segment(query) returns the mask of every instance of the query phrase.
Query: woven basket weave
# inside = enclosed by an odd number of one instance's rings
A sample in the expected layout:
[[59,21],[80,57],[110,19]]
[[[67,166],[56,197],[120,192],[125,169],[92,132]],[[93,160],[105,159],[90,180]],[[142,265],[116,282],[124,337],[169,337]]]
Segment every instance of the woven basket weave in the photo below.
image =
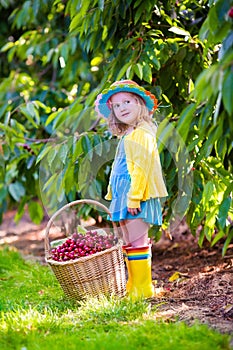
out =
[[[97,297],[101,295],[116,295],[122,297],[125,295],[125,287],[126,283],[124,261],[122,251],[121,244],[119,243],[112,247],[103,251],[94,254],[89,256],[81,257],[77,259],[63,262],[59,262],[51,259],[51,245],[49,241],[49,232],[55,218],[64,210],[72,206],[80,204],[90,204],[99,206],[110,215],[107,207],[96,201],[87,199],[85,200],[79,200],[69,203],[60,209],[52,216],[47,225],[45,232],[45,261],[49,264],[64,292],[69,298],[79,300],[89,297]],[[116,236],[117,228],[113,222],[114,232]]]

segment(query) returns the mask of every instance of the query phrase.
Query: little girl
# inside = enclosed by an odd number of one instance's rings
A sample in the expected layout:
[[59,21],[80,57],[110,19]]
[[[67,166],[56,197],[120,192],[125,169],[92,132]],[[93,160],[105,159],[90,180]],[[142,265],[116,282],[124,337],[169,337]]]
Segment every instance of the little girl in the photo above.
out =
[[124,244],[123,249],[129,276],[126,288],[128,294],[134,298],[143,297],[152,297],[154,293],[151,272],[151,246],[148,241],[148,232],[150,225],[162,225],[162,212],[159,198],[168,196],[163,178],[156,140],[156,127],[152,120],[152,114],[157,108],[157,100],[154,95],[130,79],[116,82],[99,94],[95,103],[98,114],[108,119],[110,131],[120,138],[112,168],[106,199],[111,200],[110,209],[112,221],[119,222],[123,235]]

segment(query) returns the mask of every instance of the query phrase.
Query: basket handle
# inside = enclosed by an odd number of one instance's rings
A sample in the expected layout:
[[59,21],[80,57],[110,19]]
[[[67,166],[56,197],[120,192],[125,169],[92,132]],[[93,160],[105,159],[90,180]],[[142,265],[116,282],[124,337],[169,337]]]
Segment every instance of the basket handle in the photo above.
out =
[[[111,214],[109,210],[106,206],[102,204],[97,201],[89,199],[85,199],[81,200],[76,200],[69,203],[65,205],[52,215],[46,227],[45,234],[45,255],[49,255],[48,254],[50,248],[49,237],[49,231],[52,225],[55,218],[62,212],[68,208],[80,204],[88,204],[95,205],[101,208],[111,217]],[[112,223],[113,227],[114,235],[119,238],[118,228],[114,221]]]

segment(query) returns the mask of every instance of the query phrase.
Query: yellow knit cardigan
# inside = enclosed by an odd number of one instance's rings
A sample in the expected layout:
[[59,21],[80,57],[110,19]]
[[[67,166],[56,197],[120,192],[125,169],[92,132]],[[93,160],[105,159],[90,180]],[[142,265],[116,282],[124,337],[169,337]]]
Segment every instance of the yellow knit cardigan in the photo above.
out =
[[[151,198],[164,197],[168,195],[166,187],[164,182],[158,150],[157,148],[156,133],[157,128],[152,126],[145,122],[143,122],[140,126],[124,137],[124,147],[125,149],[127,166],[131,181],[130,189],[127,195],[127,206],[130,208],[140,208],[140,202]],[[108,191],[105,197],[108,201],[112,199],[111,189],[108,185]]]

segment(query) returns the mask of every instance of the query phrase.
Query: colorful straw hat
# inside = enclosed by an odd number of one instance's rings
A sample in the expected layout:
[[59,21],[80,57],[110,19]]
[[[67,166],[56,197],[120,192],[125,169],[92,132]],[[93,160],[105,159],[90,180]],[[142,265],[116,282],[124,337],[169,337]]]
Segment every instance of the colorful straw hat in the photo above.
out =
[[157,109],[158,105],[158,101],[154,95],[139,85],[135,82],[131,80],[120,80],[122,81],[117,81],[112,84],[109,88],[102,91],[97,97],[95,104],[95,109],[100,117],[108,118],[110,114],[111,110],[109,100],[114,94],[121,92],[127,92],[136,94],[140,96],[144,101],[146,106],[151,114]]

